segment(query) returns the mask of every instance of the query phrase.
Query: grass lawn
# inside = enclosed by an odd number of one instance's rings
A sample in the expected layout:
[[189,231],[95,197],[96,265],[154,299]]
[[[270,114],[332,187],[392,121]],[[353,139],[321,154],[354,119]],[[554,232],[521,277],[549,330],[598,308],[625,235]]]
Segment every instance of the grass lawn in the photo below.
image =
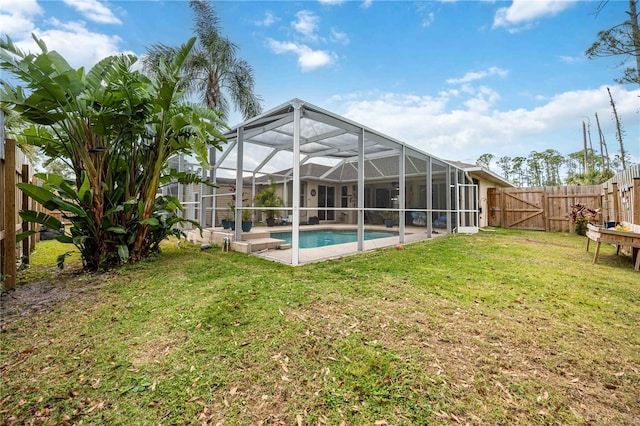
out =
[[[430,424],[543,425],[559,424],[633,425],[640,417],[640,274],[634,271],[629,257],[616,256],[613,247],[603,245],[598,264],[591,264],[593,252],[585,253],[586,238],[568,234],[499,230],[475,235],[454,235],[406,246],[402,252],[393,248],[296,268],[241,254],[168,243],[157,257],[104,274],[85,275],[73,270],[56,272],[54,254],[62,249],[55,243],[41,242],[17,292],[3,296],[0,368],[0,422],[4,424],[153,424],[422,425]],[[53,300],[27,308],[21,295],[40,291]]]

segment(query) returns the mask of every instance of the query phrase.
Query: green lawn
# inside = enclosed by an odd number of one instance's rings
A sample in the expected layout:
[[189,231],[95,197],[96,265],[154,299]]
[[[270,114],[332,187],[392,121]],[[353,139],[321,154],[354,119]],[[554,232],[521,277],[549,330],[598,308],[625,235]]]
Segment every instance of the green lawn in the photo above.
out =
[[[4,423],[162,424],[411,425],[440,424],[554,424],[633,425],[640,419],[640,273],[634,272],[629,257],[616,256],[613,247],[603,246],[598,264],[591,264],[593,251],[585,253],[585,238],[567,234],[499,230],[475,235],[453,235],[411,245],[295,268],[240,254],[167,243],[161,256],[116,271],[92,276],[54,270],[56,243],[41,243],[21,281],[38,280],[55,274],[43,287],[69,296],[16,320],[5,322],[2,329],[0,419]],[[3,300],[3,308],[20,303],[20,289]],[[24,288],[39,287],[29,281]]]

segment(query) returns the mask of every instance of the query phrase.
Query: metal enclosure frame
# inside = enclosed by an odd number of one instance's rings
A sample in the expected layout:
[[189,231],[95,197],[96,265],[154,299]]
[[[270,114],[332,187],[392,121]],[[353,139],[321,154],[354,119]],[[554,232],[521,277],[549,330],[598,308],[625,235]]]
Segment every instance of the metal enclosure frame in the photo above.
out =
[[[330,165],[329,169],[317,179],[339,184],[349,183],[357,193],[353,207],[334,209],[355,213],[357,228],[357,251],[363,251],[365,213],[374,208],[366,205],[366,186],[374,182],[392,179],[397,196],[391,209],[398,216],[399,242],[403,244],[407,217],[418,212],[426,212],[424,223],[429,238],[433,231],[432,214],[445,215],[447,232],[456,231],[461,210],[468,211],[467,205],[461,206],[456,185],[471,184],[462,169],[391,137],[296,98],[240,124],[225,134],[228,143],[221,155],[211,154],[210,180],[215,181],[222,170],[235,173],[235,223],[241,222],[243,210],[259,210],[252,202],[242,203],[247,179],[251,179],[251,201],[255,198],[256,178],[270,175],[286,187],[289,181],[293,188],[291,199],[282,210],[292,217],[292,250],[291,264],[299,265],[299,247],[300,213],[310,209],[300,204],[301,178],[301,166],[317,162]],[[407,202],[407,178],[424,182],[424,193],[413,194],[414,200],[420,199],[422,204],[414,207]],[[234,236],[236,241],[242,241],[242,231],[237,225]],[[216,208],[214,200],[211,224],[216,224]],[[434,192],[434,175],[438,176],[437,191]],[[277,170],[287,171],[278,175]]]

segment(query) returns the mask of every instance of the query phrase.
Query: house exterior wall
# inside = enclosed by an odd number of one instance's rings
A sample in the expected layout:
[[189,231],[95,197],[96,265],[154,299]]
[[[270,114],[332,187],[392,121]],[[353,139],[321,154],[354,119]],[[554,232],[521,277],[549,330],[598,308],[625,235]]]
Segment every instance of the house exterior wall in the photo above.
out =
[[497,184],[493,182],[483,179],[471,172],[469,175],[472,178],[478,180],[478,193],[480,213],[479,216],[479,226],[484,227],[488,226],[488,219],[489,215],[488,206],[488,188],[502,188],[507,186]]
[[479,226],[484,227],[488,226],[488,213],[487,192],[488,188],[495,188],[496,185],[484,180],[478,180],[478,193],[479,203],[478,205],[480,210],[479,219]]

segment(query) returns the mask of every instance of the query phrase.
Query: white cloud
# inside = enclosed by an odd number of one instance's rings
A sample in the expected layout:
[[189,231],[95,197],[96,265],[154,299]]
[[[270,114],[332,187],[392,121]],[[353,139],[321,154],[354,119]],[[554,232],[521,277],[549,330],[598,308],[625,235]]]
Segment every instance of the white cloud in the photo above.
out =
[[63,0],[64,3],[80,12],[85,18],[98,23],[109,24],[120,24],[123,22],[113,14],[111,10],[101,3],[96,0]]
[[361,5],[362,8],[365,9],[369,8],[372,4],[372,0],[364,0]]
[[486,70],[466,73],[463,77],[459,78],[452,78],[447,80],[447,84],[453,84],[468,83],[472,81],[478,80],[493,76],[505,77],[509,72],[498,67],[491,67]]
[[344,3],[345,0],[318,0],[319,2],[320,3],[326,5],[338,5]]
[[298,56],[298,64],[302,71],[309,71],[314,69],[332,64],[335,60],[335,53],[321,50],[314,50],[305,45],[292,42],[282,42],[271,39],[267,40],[269,46],[275,54],[293,53]]
[[415,2],[414,5],[416,11],[416,15],[419,17],[422,27],[426,28],[431,26],[435,20],[435,13],[432,11],[433,7],[433,3],[429,2]]
[[291,25],[296,31],[302,34],[307,37],[314,39],[316,38],[315,34],[314,34],[317,29],[320,18],[312,13],[311,11],[305,10],[300,10],[296,15],[297,20],[292,22]]
[[464,104],[470,112],[483,113],[487,113],[492,106],[500,99],[500,95],[493,90],[487,87],[482,86],[474,93],[475,97],[468,100],[464,102]]
[[496,28],[502,27],[517,31],[519,26],[526,26],[539,19],[544,17],[553,16],[571,7],[576,0],[514,0],[510,7],[502,7],[497,10],[494,19],[493,27]]
[[332,42],[342,43],[340,44],[346,45],[350,43],[350,39],[346,33],[340,32],[335,29],[331,29],[331,36],[330,38]]
[[[91,67],[106,56],[122,53],[119,46],[122,41],[118,36],[111,36],[89,31],[83,22],[72,22],[64,23],[52,18],[51,23],[52,28],[45,30],[35,30],[36,35],[46,43],[48,49],[57,51],[74,67]],[[21,49],[39,53],[39,49],[31,38],[25,38],[15,42]]]
[[272,25],[279,20],[271,11],[266,11],[265,14],[264,18],[261,20],[256,22],[256,25],[267,27],[268,27]]
[[581,62],[585,59],[584,58],[583,56],[559,56],[560,61],[564,63],[570,64],[574,63]]
[[35,17],[44,13],[43,9],[39,6],[36,0],[2,0],[0,3],[0,21],[2,25],[1,31],[13,39],[28,37],[35,28],[33,20]]
[[425,28],[431,26],[435,19],[435,16],[433,12],[429,12],[427,15],[422,18],[421,26]]
[[[451,106],[453,97],[464,96],[464,92],[444,91],[434,97],[409,94],[370,92],[335,96],[329,102],[339,106],[345,116],[441,158],[452,159],[474,163],[481,154],[489,152],[497,156],[526,156],[533,150],[556,149],[565,155],[582,149],[582,123],[588,117],[595,123],[594,113],[598,112],[601,125],[608,141],[609,151],[612,155],[618,150],[610,105],[605,85],[597,89],[566,92],[553,97],[543,105],[531,109],[519,108],[500,111],[490,108],[500,95],[490,88],[482,87],[477,89],[462,102],[463,108],[456,109]],[[638,98],[640,90],[627,90],[621,86],[613,86],[611,90],[626,133],[625,147],[636,161],[640,160],[640,118],[638,110]]]

